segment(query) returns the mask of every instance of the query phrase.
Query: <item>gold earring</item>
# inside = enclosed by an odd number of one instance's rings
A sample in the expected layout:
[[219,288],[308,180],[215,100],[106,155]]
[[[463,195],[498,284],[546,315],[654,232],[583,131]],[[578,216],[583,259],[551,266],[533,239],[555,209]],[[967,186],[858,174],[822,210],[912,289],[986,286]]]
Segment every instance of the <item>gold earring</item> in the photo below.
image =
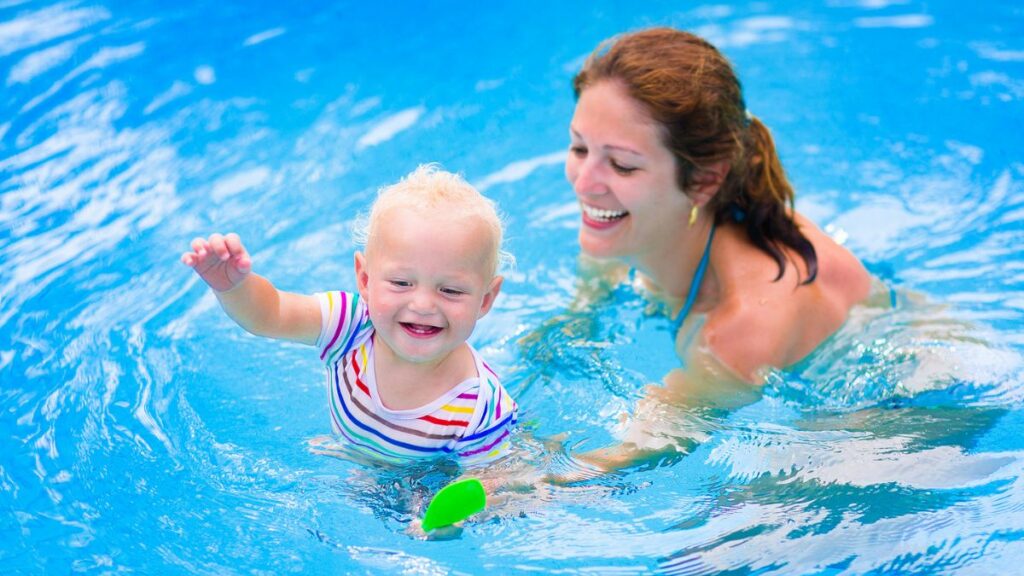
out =
[[693,226],[697,219],[699,209],[697,205],[694,205],[691,210],[689,217],[688,226],[691,227]]

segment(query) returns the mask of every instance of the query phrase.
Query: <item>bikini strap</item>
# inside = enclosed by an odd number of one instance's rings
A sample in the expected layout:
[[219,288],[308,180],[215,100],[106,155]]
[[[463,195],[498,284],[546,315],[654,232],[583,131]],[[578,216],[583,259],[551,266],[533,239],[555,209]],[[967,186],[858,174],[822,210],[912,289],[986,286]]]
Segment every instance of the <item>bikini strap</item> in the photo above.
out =
[[694,303],[705,273],[710,256],[710,251],[715,231],[715,225],[713,224],[701,259],[692,279],[690,288],[687,297],[679,314],[672,322],[672,329],[671,334],[674,339],[677,334]]

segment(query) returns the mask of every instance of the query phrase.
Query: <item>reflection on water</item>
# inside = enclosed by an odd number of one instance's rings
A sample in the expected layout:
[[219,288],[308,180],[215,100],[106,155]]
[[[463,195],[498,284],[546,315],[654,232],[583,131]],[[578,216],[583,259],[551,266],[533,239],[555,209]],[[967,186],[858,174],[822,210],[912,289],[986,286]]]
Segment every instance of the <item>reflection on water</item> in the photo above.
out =
[[[1024,166],[1019,152],[1024,80],[1017,9],[987,5],[967,15],[955,3],[835,2],[808,8],[778,5],[620,8],[523,5],[442,10],[406,7],[403,16],[356,2],[324,8],[229,3],[175,6],[0,1],[0,543],[0,564],[15,574],[84,571],[481,573],[489,572],[715,573],[1016,572],[1024,518],[1022,377]],[[252,248],[257,268],[288,290],[307,291],[351,287],[352,219],[380,187],[427,160],[464,173],[507,212],[511,251],[518,257],[494,311],[479,325],[474,341],[499,371],[524,410],[518,453],[498,474],[581,473],[575,454],[611,443],[625,431],[645,387],[658,384],[677,364],[662,314],[641,295],[622,287],[590,311],[572,304],[587,287],[576,270],[577,211],[560,171],[572,101],[568,79],[598,39],[653,22],[689,27],[719,43],[738,65],[752,110],[773,127],[804,211],[858,254],[896,296],[861,308],[816,354],[791,370],[774,372],[762,391],[738,407],[662,405],[663,437],[686,443],[687,455],[576,483],[510,489],[452,540],[421,542],[407,532],[431,494],[460,473],[451,468],[386,469],[316,454],[309,442],[329,431],[318,362],[304,347],[266,343],[241,333],[176,260],[192,237],[216,230],[239,232]]]

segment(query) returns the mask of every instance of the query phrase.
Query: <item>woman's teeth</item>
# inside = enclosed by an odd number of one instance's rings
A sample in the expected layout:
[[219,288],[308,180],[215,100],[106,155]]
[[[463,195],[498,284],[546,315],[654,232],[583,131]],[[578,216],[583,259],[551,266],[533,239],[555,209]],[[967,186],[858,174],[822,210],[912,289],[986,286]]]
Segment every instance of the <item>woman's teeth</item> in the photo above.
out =
[[615,211],[602,209],[582,204],[582,209],[589,218],[600,221],[609,221],[625,217],[628,213],[628,211]]

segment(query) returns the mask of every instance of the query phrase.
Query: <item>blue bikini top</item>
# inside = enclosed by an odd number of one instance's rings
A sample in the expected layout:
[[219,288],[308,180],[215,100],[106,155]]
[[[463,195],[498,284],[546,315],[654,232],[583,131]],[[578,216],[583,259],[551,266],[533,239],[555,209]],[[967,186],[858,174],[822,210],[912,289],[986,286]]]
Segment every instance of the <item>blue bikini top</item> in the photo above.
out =
[[680,312],[672,322],[672,326],[671,334],[673,338],[679,331],[688,314],[694,303],[705,273],[710,256],[710,250],[715,232],[715,225],[713,224],[701,259],[692,279],[690,288],[686,299]]

